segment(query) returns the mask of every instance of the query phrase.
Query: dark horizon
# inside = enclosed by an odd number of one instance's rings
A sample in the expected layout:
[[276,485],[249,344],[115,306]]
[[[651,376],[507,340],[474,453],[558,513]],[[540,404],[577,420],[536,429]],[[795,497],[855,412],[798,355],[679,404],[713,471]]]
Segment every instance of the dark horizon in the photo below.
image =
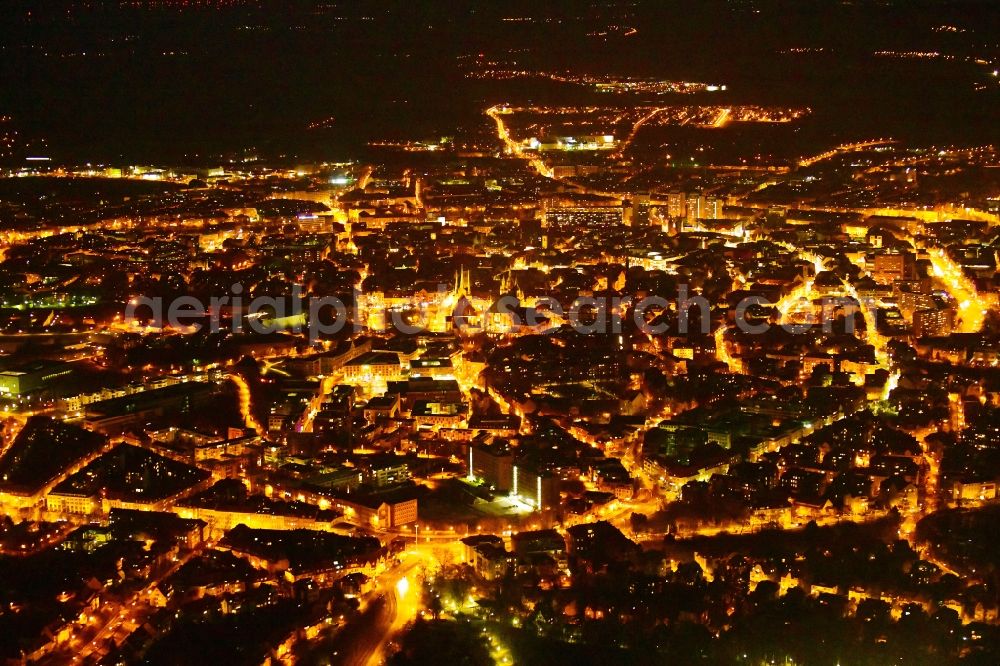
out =
[[[563,85],[534,81],[476,81],[465,78],[470,57],[477,55],[526,67],[579,73],[717,81],[727,84],[726,102],[807,105],[816,113],[797,138],[803,154],[851,140],[889,136],[920,146],[931,144],[979,145],[990,141],[1000,117],[1000,86],[976,90],[989,74],[969,58],[996,59],[1000,18],[989,2],[858,3],[788,2],[624,3],[418,3],[385,1],[361,4],[300,1],[276,4],[271,2],[135,3],[19,0],[8,8],[0,65],[6,92],[0,99],[0,113],[12,116],[24,138],[46,141],[51,156],[64,163],[212,161],[250,151],[269,159],[336,160],[359,156],[368,141],[450,135],[482,124],[482,110],[497,102],[594,100],[594,96]],[[875,51],[929,50],[954,58],[931,63],[874,56]],[[634,36],[590,37],[586,34],[630,22],[642,27]],[[966,33],[932,32],[936,27],[954,24]],[[825,49],[810,53],[787,53],[788,49]],[[317,131],[306,128],[333,118]]]

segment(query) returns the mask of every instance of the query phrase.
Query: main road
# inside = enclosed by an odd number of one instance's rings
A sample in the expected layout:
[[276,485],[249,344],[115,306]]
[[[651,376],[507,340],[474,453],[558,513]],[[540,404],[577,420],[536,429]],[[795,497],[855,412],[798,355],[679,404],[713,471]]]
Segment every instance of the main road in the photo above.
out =
[[420,591],[412,573],[420,566],[426,564],[427,555],[411,551],[405,554],[404,562],[380,575],[376,581],[373,594],[378,595],[368,605],[364,611],[341,628],[338,635],[330,645],[332,650],[331,663],[349,666],[375,666],[384,660],[384,650],[392,639],[414,619],[423,607]]
[[[489,108],[484,113],[496,123],[497,137],[503,146],[506,153],[527,162],[540,176],[573,188],[579,193],[619,199],[629,198],[627,193],[600,190],[589,187],[559,175],[538,155],[526,150],[524,146],[513,137],[502,116],[510,114],[512,109],[504,105],[496,105]],[[664,109],[656,108],[638,121],[627,141],[620,150],[624,150],[642,125]],[[651,200],[650,203],[662,205],[667,202]]]

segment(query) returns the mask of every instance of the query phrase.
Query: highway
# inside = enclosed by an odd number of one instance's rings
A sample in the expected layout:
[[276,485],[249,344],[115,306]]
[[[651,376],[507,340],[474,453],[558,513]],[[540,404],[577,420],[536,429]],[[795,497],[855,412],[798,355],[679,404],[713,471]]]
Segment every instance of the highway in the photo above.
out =
[[809,167],[816,163],[833,157],[837,155],[842,154],[859,151],[878,146],[890,145],[896,142],[891,139],[876,139],[876,140],[860,142],[849,144],[843,144],[821,154],[812,157],[804,158],[798,162],[800,167]]
[[629,134],[612,156],[613,158],[618,159],[624,156],[624,153],[634,140],[642,126],[646,123],[651,120],[657,115],[666,110],[666,107],[658,107],[653,109],[648,113],[642,116],[633,126]]
[[364,190],[370,182],[374,169],[372,166],[368,165],[363,168],[355,186],[358,189]]
[[[557,176],[554,171],[539,155],[535,155],[525,149],[511,134],[502,116],[511,113],[510,109],[502,105],[496,105],[486,110],[485,114],[495,122],[499,141],[504,145],[504,150],[508,154],[528,162],[531,166],[540,176],[556,181],[573,188],[580,193],[613,198],[625,198],[630,196],[626,193],[605,191],[584,186],[568,178]],[[650,120],[665,109],[659,108],[641,118],[633,128],[632,132],[626,142],[625,146],[633,140],[641,125]],[[651,200],[650,204],[663,205],[667,202]],[[624,146],[619,151],[624,151]]]
[[718,114],[711,124],[711,127],[716,128],[722,128],[729,123],[732,113],[732,109],[727,107],[720,110]]
[[500,107],[494,106],[487,110],[486,114],[495,121],[497,128],[497,134],[499,138],[504,145],[507,153],[529,162],[532,166],[541,176],[551,179],[556,179],[553,170],[539,157],[534,157],[526,153],[522,146],[511,136],[501,116],[504,112]]

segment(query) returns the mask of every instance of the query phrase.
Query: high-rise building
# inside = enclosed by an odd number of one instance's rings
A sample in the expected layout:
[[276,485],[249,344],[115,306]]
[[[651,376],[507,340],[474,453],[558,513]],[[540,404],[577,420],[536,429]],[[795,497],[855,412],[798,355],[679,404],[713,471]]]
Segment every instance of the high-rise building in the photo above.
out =
[[559,483],[558,478],[549,473],[538,470],[529,465],[515,464],[513,468],[513,485],[512,494],[524,502],[531,505],[537,510],[551,509],[557,506],[559,501]]
[[515,461],[512,448],[505,441],[497,440],[491,443],[475,444],[469,447],[468,459],[469,477],[481,480],[499,492],[506,492],[539,511],[556,507],[559,501],[559,479],[553,475],[530,464]]
[[950,335],[954,328],[955,312],[954,308],[942,302],[937,302],[934,307],[916,310],[913,315],[913,334],[915,338],[945,336]]
[[701,213],[702,207],[703,195],[699,192],[694,192],[686,194],[685,209],[685,218],[688,223],[693,223],[702,217]]
[[504,441],[490,444],[479,444],[470,446],[468,456],[468,477],[482,479],[499,491],[514,491],[513,453],[511,449]]
[[891,284],[897,280],[904,280],[912,278],[915,273],[915,259],[913,254],[908,252],[883,252],[874,257],[872,273],[872,277],[881,284]]
[[583,226],[590,227],[613,226],[620,226],[624,220],[624,208],[620,206],[587,206],[583,207],[554,208],[547,210],[544,214],[544,226]]
[[685,205],[686,207],[686,218],[689,223],[694,223],[702,219],[719,219],[723,217],[724,200],[722,198],[710,195],[706,195],[700,192],[687,193]]
[[672,219],[682,218],[686,217],[686,197],[684,193],[679,191],[674,190],[667,193],[667,216]]
[[725,201],[722,197],[712,196],[705,197],[705,215],[703,215],[703,219],[722,219],[724,216],[723,210],[724,212]]
[[636,227],[640,227],[649,226],[651,222],[651,213],[650,196],[647,192],[643,194],[637,194],[632,197],[629,207],[630,225]]

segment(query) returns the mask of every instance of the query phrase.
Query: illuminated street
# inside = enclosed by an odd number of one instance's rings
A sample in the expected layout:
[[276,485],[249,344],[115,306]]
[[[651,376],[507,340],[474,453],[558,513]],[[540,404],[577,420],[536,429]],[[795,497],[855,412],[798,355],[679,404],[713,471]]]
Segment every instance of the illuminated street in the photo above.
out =
[[692,664],[751,666],[979,665],[1000,661],[1000,166],[1000,11],[985,1],[551,0],[545,3],[207,0],[18,0],[5,6],[0,109],[0,664],[52,666],[450,666]]

